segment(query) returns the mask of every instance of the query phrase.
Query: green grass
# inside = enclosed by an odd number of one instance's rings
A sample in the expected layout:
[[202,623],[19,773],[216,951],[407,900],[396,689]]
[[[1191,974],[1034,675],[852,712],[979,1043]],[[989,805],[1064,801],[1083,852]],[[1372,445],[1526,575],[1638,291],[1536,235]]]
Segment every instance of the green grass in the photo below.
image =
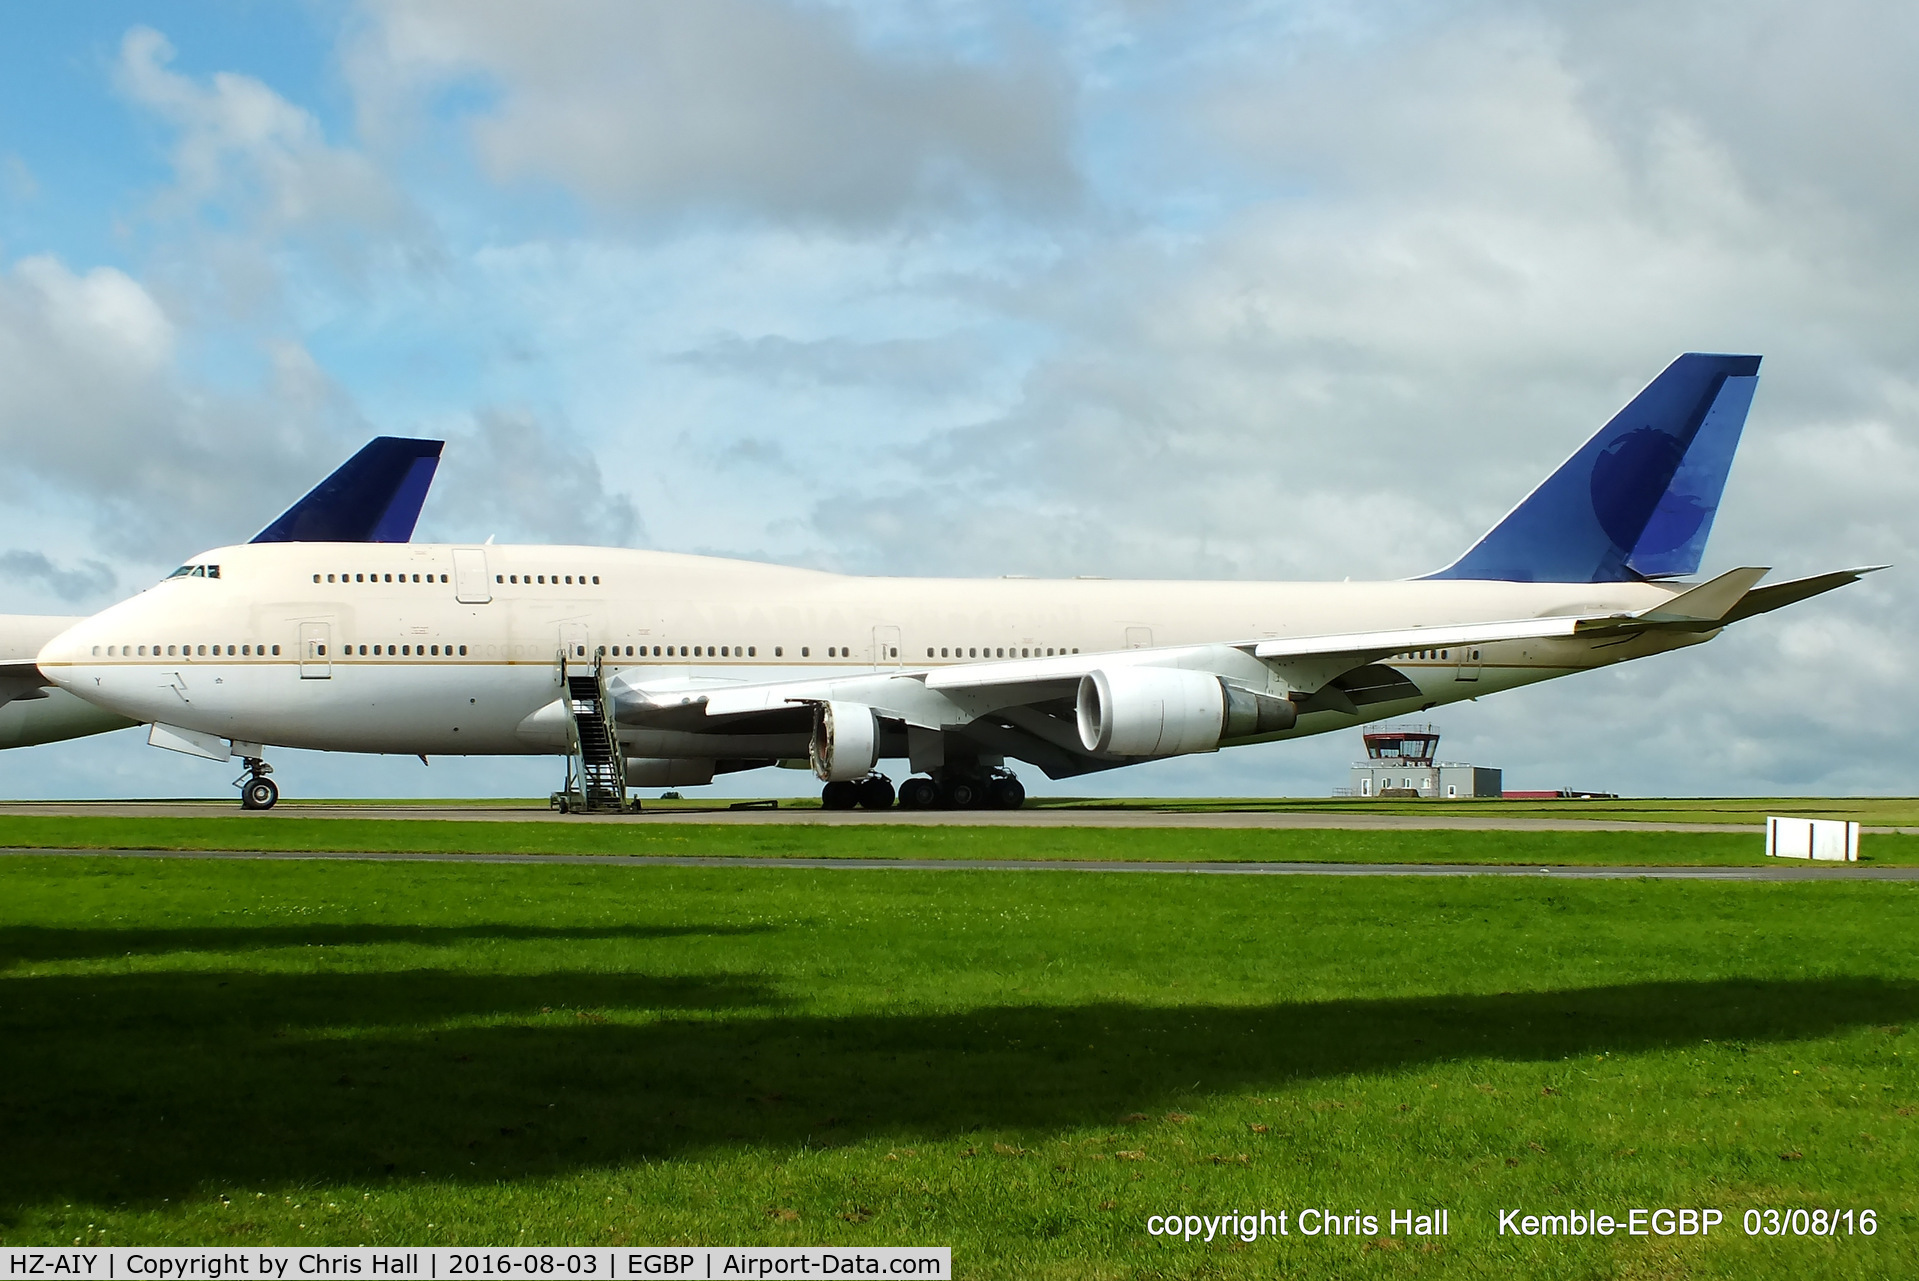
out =
[[[1318,880],[446,864],[280,863],[12,857],[0,861],[0,1230],[5,1243],[950,1243],[963,1277],[1584,1276],[1891,1276],[1919,1271],[1919,1039],[1918,885],[1328,879]],[[1449,1206],[1455,1233],[1434,1249],[1353,1239],[1193,1245],[1149,1239],[1143,1223],[1154,1212]],[[1711,1239],[1515,1240],[1494,1235],[1497,1208],[1722,1207],[1732,1222]],[[1885,1223],[1873,1238],[1750,1240],[1734,1228],[1745,1207],[1873,1207]]]
[[1621,822],[1696,823],[1760,826],[1769,814],[1854,820],[1873,827],[1919,827],[1919,797],[1820,798],[1790,797],[1785,798],[1628,798],[1613,800],[1506,801],[1502,800],[1367,800],[1347,798],[1134,798],[1130,799],[1038,798],[1028,803],[1036,808],[1135,809],[1168,812],[1276,812],[1561,819]]
[[[613,822],[483,821],[339,818],[269,818],[237,812],[221,817],[159,818],[0,816],[0,848],[136,849],[510,853],[958,859],[962,858],[1176,861],[1319,861],[1545,865],[1748,865],[1765,863],[1762,837],[1751,833],[1412,831],[1205,829],[1131,829],[883,825],[825,826],[802,824],[649,824],[643,819]],[[1919,863],[1919,837],[1881,834],[1863,840],[1862,862],[1885,864]]]

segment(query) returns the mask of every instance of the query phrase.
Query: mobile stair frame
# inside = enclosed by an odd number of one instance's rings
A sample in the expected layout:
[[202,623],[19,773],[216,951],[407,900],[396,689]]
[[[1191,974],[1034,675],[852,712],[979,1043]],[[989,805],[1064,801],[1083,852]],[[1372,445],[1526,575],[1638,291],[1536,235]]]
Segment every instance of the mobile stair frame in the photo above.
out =
[[639,807],[627,797],[623,756],[607,690],[603,650],[596,650],[590,668],[585,663],[570,663],[564,648],[558,656],[560,681],[567,701],[570,749],[564,790],[554,793],[549,804],[565,813],[628,812]]

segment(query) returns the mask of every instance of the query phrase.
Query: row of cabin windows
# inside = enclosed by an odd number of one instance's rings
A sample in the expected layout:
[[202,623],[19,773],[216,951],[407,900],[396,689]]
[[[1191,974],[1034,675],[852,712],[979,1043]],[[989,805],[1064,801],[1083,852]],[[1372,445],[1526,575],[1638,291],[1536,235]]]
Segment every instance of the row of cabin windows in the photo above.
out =
[[[1071,649],[1047,647],[1042,651],[1040,647],[954,647],[940,647],[936,657],[974,658],[1020,658],[1062,655],[1069,653],[1077,654],[1080,650],[1076,647]],[[927,657],[932,658],[936,656],[934,647],[927,647]]]
[[[227,656],[270,656],[281,655],[281,646],[244,644],[237,646],[229,644],[224,646],[200,644],[166,645],[109,645],[105,647],[105,657],[149,656],[180,656],[184,657]],[[102,646],[92,646],[92,654],[97,657],[102,655]]]
[[[371,656],[420,656],[451,657],[456,655],[456,645],[415,645],[411,644],[393,645],[373,644],[370,648]],[[323,642],[315,645],[316,656],[326,657],[328,647]],[[369,646],[364,643],[357,646],[357,656],[369,656]],[[355,646],[350,643],[343,648],[343,656],[356,656]],[[457,656],[467,656],[468,646],[458,645]]]
[[[391,573],[354,573],[327,574],[323,577],[325,582],[355,583],[364,582],[378,583],[382,582],[417,583],[450,582],[449,575],[428,573],[423,577],[418,573],[412,574],[410,580],[408,574],[402,572],[397,577]],[[312,577],[315,583],[322,582],[322,575],[316,572]]]
[[[391,583],[395,582],[404,583],[449,583],[451,577],[445,573],[409,574],[402,572],[397,577],[391,573],[341,573],[324,575],[324,583]],[[555,585],[591,585],[600,585],[599,575],[495,574],[496,583]],[[218,566],[186,566],[169,577],[178,577],[199,570],[210,570],[207,576],[218,577]],[[317,572],[312,577],[315,583],[323,582],[323,576]]]
[[[1449,649],[1429,649],[1425,650],[1413,651],[1407,656],[1413,661],[1451,661]],[[1475,649],[1470,651],[1463,650],[1461,661],[1477,661],[1480,656],[1479,651]]]
[[[624,646],[614,645],[610,657],[757,657],[757,646],[677,646],[650,646]],[[155,645],[151,646],[152,656],[263,656],[280,656],[281,647],[249,644],[220,646],[196,645]],[[468,647],[464,645],[362,645],[357,646],[357,656],[468,656]],[[107,657],[149,656],[148,645],[109,645],[104,648]],[[1007,647],[987,647],[984,657],[1042,657],[1036,646],[1009,654]],[[853,658],[851,646],[828,646],[825,655],[829,658]],[[961,653],[955,647],[953,657],[981,657],[978,646]],[[323,642],[315,646],[315,656],[325,656],[328,648]],[[1069,653],[1067,649],[1046,648],[1044,656]],[[355,645],[345,645],[342,656],[355,656]],[[773,657],[784,657],[783,645],[773,648]],[[810,647],[800,647],[800,658],[810,657]],[[888,657],[898,658],[898,647],[888,647]],[[92,647],[94,657],[102,656],[102,646]],[[938,657],[949,657],[948,648],[940,648]],[[927,657],[934,657],[934,648],[928,647]],[[577,650],[582,657],[585,652],[583,645]],[[609,652],[601,646],[602,655]]]

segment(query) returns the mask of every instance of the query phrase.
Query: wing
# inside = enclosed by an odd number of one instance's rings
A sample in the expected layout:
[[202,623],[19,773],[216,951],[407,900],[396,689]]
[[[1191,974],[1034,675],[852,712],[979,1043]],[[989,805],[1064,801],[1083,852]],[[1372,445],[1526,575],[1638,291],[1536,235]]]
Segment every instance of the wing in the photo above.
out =
[[[1454,649],[1512,641],[1626,634],[1662,630],[1703,632],[1852,582],[1868,570],[1854,570],[1756,589],[1765,568],[1744,566],[1634,613],[1579,614],[981,662],[929,669],[906,668],[778,682],[737,683],[681,678],[653,682],[634,672],[615,679],[614,710],[620,726],[701,738],[751,739],[767,754],[811,732],[822,704],[851,704],[872,709],[884,735],[957,734],[979,750],[1029,761],[1056,779],[1101,770],[1184,751],[1210,750],[1223,742],[1290,729],[1300,715],[1321,710],[1357,715],[1364,706],[1420,695],[1419,688],[1382,659],[1422,649]],[[1088,698],[1111,714],[1130,706],[1165,727],[1181,716],[1201,727],[1210,720],[1211,735],[1164,730],[1157,739],[1121,733],[1102,740],[1084,715]]]

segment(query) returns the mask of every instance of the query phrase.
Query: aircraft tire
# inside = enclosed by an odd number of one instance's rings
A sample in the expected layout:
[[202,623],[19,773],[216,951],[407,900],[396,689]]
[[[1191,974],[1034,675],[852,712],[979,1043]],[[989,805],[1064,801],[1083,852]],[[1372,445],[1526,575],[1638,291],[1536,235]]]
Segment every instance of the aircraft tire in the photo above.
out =
[[940,803],[939,787],[930,778],[914,777],[903,781],[898,790],[898,801],[901,808],[913,810],[928,810],[937,808]]
[[981,790],[978,784],[971,779],[957,778],[948,781],[942,790],[942,797],[946,808],[962,809],[971,808],[978,804],[981,794]]
[[992,781],[987,792],[989,803],[992,808],[1011,810],[1021,808],[1026,798],[1026,793],[1022,783],[1015,777],[1001,777]]
[[821,796],[821,805],[824,810],[849,810],[855,808],[859,803],[860,798],[859,785],[851,782],[843,781],[837,781],[824,784]]
[[893,807],[896,797],[894,786],[885,776],[876,774],[858,783],[858,802],[861,808],[876,810],[889,809]]
[[243,809],[254,810],[267,810],[273,808],[279,798],[278,786],[270,779],[257,776],[248,780],[242,788],[241,804]]

